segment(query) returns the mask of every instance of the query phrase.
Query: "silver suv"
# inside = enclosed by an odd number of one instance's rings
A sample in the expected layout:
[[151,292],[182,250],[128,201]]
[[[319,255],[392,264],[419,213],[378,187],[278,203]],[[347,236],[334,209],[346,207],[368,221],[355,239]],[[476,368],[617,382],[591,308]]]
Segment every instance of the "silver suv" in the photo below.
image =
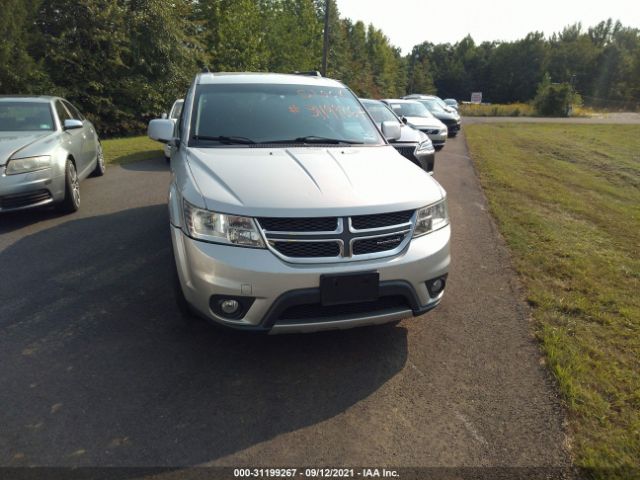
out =
[[442,298],[450,260],[450,230],[445,191],[429,174],[402,157],[387,141],[400,138],[398,122],[383,122],[379,129],[350,89],[336,81],[317,76],[239,73],[199,73],[187,94],[181,118],[175,127],[170,120],[158,119],[149,123],[149,137],[173,145],[169,207],[178,303],[186,317],[196,315],[227,327],[276,333],[305,332],[394,322],[411,315],[420,315],[435,307]]

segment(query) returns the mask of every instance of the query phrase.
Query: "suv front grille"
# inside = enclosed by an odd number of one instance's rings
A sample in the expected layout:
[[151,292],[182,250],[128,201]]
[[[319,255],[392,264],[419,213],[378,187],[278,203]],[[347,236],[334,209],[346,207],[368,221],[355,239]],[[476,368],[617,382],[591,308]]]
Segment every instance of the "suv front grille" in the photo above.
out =
[[407,234],[395,234],[382,237],[368,238],[354,241],[353,246],[353,255],[359,255],[382,252],[395,249],[403,242]]
[[286,218],[266,217],[262,217],[257,219],[261,227],[266,231],[281,232],[334,232],[337,228],[337,217]]
[[401,155],[415,163],[416,159],[414,155],[415,149],[416,149],[416,145],[412,145],[408,146],[404,145],[394,145],[394,147]]
[[414,212],[413,210],[408,210],[406,211],[382,214],[364,215],[351,217],[351,223],[354,229],[360,230],[378,228],[394,225],[406,224],[410,222]]
[[338,257],[340,254],[340,244],[336,241],[317,242],[311,241],[303,241],[297,242],[293,241],[273,241],[271,243],[272,247],[287,257],[298,258],[307,258]]
[[287,218],[263,217],[258,219],[258,223],[267,241],[270,249],[285,260],[296,263],[315,263],[358,260],[396,255],[409,243],[413,226],[414,209],[396,212],[348,217]]

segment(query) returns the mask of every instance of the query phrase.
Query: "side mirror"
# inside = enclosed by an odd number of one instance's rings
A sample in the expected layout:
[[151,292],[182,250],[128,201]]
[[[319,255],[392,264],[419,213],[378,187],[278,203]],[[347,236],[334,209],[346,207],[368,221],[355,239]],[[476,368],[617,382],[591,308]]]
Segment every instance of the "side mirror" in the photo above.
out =
[[403,116],[401,118],[402,122],[406,125],[408,124],[408,120],[407,117]]
[[166,119],[168,118],[168,114],[166,112],[161,114],[161,119]]
[[381,129],[384,136],[388,141],[392,141],[397,140],[401,137],[401,128],[399,123],[395,121],[386,121],[382,123],[382,127]]
[[63,130],[71,130],[81,128],[83,127],[83,122],[79,120],[75,119],[66,119],[63,124]]
[[174,122],[168,119],[154,119],[149,122],[147,135],[150,139],[164,143],[167,143],[172,140],[174,131]]

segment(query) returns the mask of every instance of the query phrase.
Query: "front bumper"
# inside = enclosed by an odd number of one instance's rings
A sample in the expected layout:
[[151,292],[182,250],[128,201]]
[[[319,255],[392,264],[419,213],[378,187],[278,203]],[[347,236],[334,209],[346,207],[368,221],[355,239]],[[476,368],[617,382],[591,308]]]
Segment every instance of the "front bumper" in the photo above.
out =
[[446,126],[447,124],[448,132],[449,136],[453,136],[457,134],[460,130],[461,128],[461,121],[459,120],[455,121],[445,122]]
[[[187,302],[202,316],[212,322],[235,328],[275,333],[307,332],[385,323],[414,315],[419,315],[437,306],[442,297],[442,292],[432,297],[424,282],[447,274],[450,260],[449,248],[450,226],[412,240],[398,256],[365,261],[325,264],[289,264],[279,259],[268,250],[244,248],[207,243],[191,239],[178,228],[171,226],[174,252],[181,286]],[[327,308],[319,304],[319,290],[320,274],[356,273],[378,271],[380,278],[380,302],[373,304],[350,304],[343,308]],[[210,308],[213,295],[251,298],[250,306],[242,318],[233,320],[218,315]]]
[[37,207],[53,203],[64,199],[65,191],[65,175],[55,176],[53,168],[48,168],[32,172],[22,174],[10,175],[5,175],[5,165],[0,168],[0,212],[20,210]]

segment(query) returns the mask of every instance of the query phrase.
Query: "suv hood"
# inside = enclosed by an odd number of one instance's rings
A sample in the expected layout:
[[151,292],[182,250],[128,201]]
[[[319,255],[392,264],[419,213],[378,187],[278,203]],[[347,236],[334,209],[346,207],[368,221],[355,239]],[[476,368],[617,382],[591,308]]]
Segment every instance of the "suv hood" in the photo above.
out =
[[436,118],[424,117],[415,117],[406,117],[409,124],[416,128],[447,128],[440,120]]
[[28,147],[39,140],[53,133],[52,131],[46,131],[44,132],[0,132],[0,166],[4,165],[13,154]]
[[391,146],[321,148],[309,147],[283,148],[229,148],[191,149],[188,158],[190,169],[208,210],[250,216],[334,216],[391,212],[418,208],[435,202],[444,197],[444,190],[430,175],[404,158]]

